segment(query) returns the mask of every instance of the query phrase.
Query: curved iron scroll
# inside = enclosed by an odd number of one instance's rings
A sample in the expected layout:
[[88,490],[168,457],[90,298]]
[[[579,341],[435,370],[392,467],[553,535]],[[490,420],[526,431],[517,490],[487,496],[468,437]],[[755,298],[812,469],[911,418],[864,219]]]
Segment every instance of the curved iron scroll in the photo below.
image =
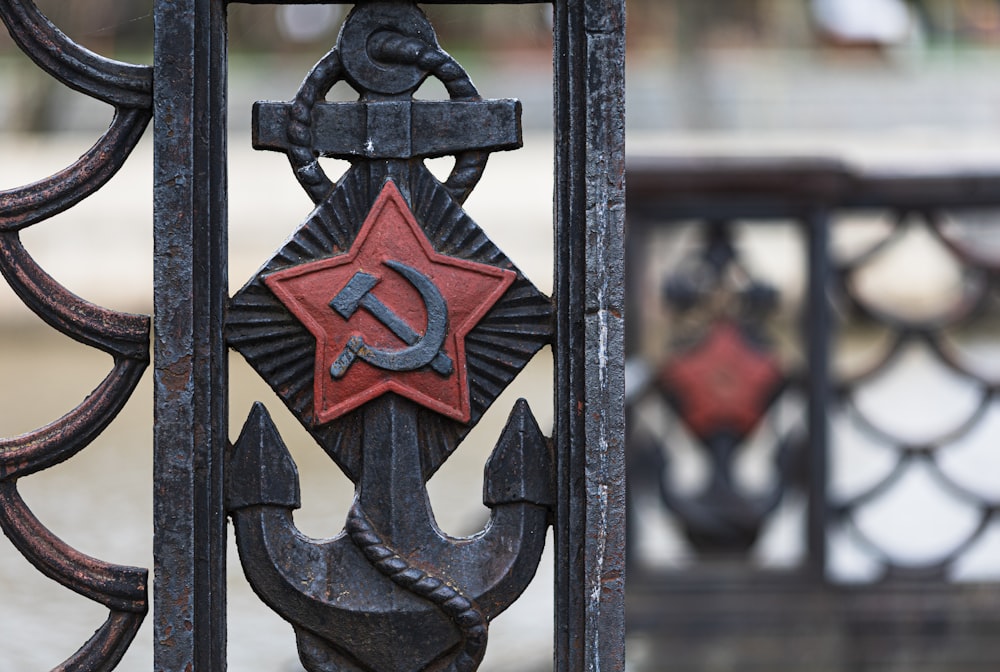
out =
[[114,565],[84,555],[57,538],[33,514],[18,494],[17,480],[68,459],[91,443],[112,421],[130,397],[149,361],[149,317],[114,312],[83,300],[62,287],[35,262],[20,242],[19,231],[64,211],[98,190],[115,174],[133,150],[151,118],[152,69],[105,59],[81,47],[56,28],[29,0],[0,0],[0,15],[15,42],[43,70],[66,85],[113,106],[116,112],[109,128],[93,147],[73,164],[51,176],[28,185],[0,192],[0,272],[25,305],[53,328],[82,343],[112,355],[115,366],[87,398],[66,415],[25,435],[0,439],[0,528],[27,560],[48,577],[109,609],[109,618],[78,651],[55,669],[63,672],[85,672],[113,669],[130,645],[148,609],[146,593],[147,570]]

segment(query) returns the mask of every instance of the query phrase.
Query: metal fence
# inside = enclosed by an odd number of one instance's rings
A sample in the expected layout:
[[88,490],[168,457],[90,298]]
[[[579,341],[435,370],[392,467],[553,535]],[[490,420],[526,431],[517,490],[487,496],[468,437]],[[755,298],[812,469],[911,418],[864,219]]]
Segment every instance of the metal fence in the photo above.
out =
[[1000,175],[979,173],[873,173],[824,159],[635,160],[628,165],[629,621],[630,647],[641,670],[985,670],[1000,665],[1000,556],[997,364],[997,288]]
[[[290,626],[302,666],[308,670],[476,670],[484,659],[490,621],[517,599],[535,573],[550,525],[554,542],[553,668],[622,670],[624,469],[622,400],[624,119],[623,114],[624,6],[621,1],[551,2],[555,136],[553,297],[539,291],[461,207],[481,178],[490,153],[522,146],[520,101],[483,98],[465,68],[439,44],[432,21],[414,1],[390,0],[350,3],[342,28],[288,102],[258,101],[253,108],[253,147],[284,153],[304,194],[303,220],[286,222],[290,237],[238,291],[230,293],[228,271],[227,0],[157,0],[153,5],[154,54],[150,67],[111,60],[74,43],[29,0],[0,0],[0,16],[18,47],[50,77],[115,109],[111,126],[81,158],[46,179],[0,192],[0,273],[27,308],[54,330],[113,357],[111,370],[86,398],[62,417],[27,434],[0,439],[0,530],[40,573],[106,608],[107,621],[55,670],[111,670],[119,663],[151,609],[155,670],[226,670],[228,525],[233,524],[241,567],[258,597]],[[84,554],[52,533],[20,496],[21,481],[75,457],[113,422],[151,363],[153,384],[153,561],[149,591],[146,569],[114,565]],[[72,207],[106,185],[153,123],[153,315],[116,312],[76,296],[51,276],[22,244],[20,233]],[[543,433],[524,399],[515,402],[486,467],[483,502],[493,513],[484,530],[459,539],[437,528],[425,485],[533,356],[547,345],[554,355],[554,427]],[[296,527],[291,512],[301,506],[298,470],[263,402],[253,404],[241,433],[229,428],[229,350],[240,353],[271,389],[316,445],[352,481],[355,499],[340,532],[329,539],[309,538]],[[450,175],[440,182],[423,161],[454,156]],[[446,91],[437,101],[414,96],[428,78]],[[325,99],[341,81],[357,94],[349,102]],[[347,161],[342,175],[327,174],[320,157]],[[544,18],[542,3],[514,0]]]

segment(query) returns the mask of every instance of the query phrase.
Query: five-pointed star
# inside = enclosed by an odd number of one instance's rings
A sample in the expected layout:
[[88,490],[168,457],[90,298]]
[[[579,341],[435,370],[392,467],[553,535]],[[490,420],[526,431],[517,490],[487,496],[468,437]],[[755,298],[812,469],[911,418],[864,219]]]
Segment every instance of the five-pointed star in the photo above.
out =
[[[515,281],[516,272],[436,253],[394,183],[386,182],[348,253],[274,272],[264,278],[265,284],[316,339],[314,383],[315,411],[317,422],[329,422],[390,390],[451,418],[468,423],[471,413],[465,351],[465,337]],[[384,352],[400,351],[409,345],[362,303],[347,319],[329,304],[360,271],[378,280],[369,293],[420,337],[425,333],[429,318],[423,297],[409,280],[385,263],[405,264],[430,280],[443,298],[447,313],[447,330],[440,351],[454,363],[450,371],[443,374],[429,366],[407,371],[385,369],[356,358],[341,377],[334,378],[329,368],[340,357],[352,336],[363,339],[365,347]]]
[[764,414],[784,379],[775,356],[751,345],[736,325],[728,321],[722,321],[713,325],[707,338],[693,350],[669,362],[662,372],[662,382],[680,399],[682,415],[695,434],[704,439],[719,430],[728,430],[743,436],[751,431]]

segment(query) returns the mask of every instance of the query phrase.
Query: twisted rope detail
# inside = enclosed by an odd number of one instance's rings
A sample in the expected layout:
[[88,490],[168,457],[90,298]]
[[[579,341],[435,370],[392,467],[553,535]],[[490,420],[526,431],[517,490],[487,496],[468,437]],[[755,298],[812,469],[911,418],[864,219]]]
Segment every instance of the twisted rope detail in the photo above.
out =
[[[451,98],[465,101],[481,100],[479,93],[468,74],[455,59],[438,47],[419,39],[388,31],[382,31],[372,36],[370,47],[372,56],[382,61],[413,65],[429,72],[440,80]],[[459,203],[464,203],[482,175],[489,156],[489,152],[472,150],[457,155],[455,165],[444,186]]]
[[451,97],[456,99],[473,100],[479,98],[478,91],[465,71],[451,56],[435,45],[420,39],[388,31],[381,31],[372,36],[370,43],[370,52],[373,58],[385,62],[416,66],[431,73],[441,81]]
[[302,84],[291,106],[290,119],[286,134],[291,147],[288,156],[297,178],[315,204],[320,204],[333,188],[333,184],[322,169],[312,148],[312,113],[316,103],[323,98],[331,86],[343,76],[343,67],[338,50],[335,48],[326,54],[311,70]]
[[[333,189],[333,184],[323,170],[312,147],[312,114],[315,106],[345,73],[338,49],[334,48],[324,56],[308,74],[293,101],[286,135],[290,145],[289,159],[298,179],[314,203],[320,204]],[[371,42],[371,55],[384,62],[416,66],[431,73],[441,81],[452,99],[469,101],[481,99],[475,86],[463,68],[448,54],[435,45],[422,40],[383,30],[373,36]],[[465,201],[482,176],[490,153],[483,151],[470,150],[457,155],[455,165],[443,187],[461,204]]]
[[462,639],[461,650],[447,668],[447,672],[472,672],[478,668],[485,652],[488,635],[486,618],[477,605],[443,580],[411,565],[383,540],[362,511],[359,503],[355,502],[348,515],[346,529],[350,537],[366,558],[382,574],[404,589],[433,603],[451,620],[461,633]]

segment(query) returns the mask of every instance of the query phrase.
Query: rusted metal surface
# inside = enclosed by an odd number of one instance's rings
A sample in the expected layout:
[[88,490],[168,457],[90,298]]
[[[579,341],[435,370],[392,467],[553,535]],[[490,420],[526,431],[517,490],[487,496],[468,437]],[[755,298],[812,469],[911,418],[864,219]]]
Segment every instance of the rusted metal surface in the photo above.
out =
[[555,530],[557,611],[555,671],[624,670],[624,647],[617,638],[624,632],[625,511],[624,397],[624,310],[625,122],[624,118],[625,2],[614,1],[554,2],[556,191],[556,283],[556,427],[557,505]]
[[[158,4],[158,37],[157,329],[158,487],[167,502],[191,502],[181,519],[158,516],[156,625],[159,669],[218,668],[224,655],[221,596],[198,598],[221,578],[221,485],[237,530],[241,560],[254,588],[296,631],[301,659],[308,669],[475,669],[484,652],[487,623],[515,599],[535,571],[547,525],[554,522],[558,540],[558,669],[622,669],[622,606],[621,298],[623,12],[619,2],[555,3],[557,119],[560,153],[557,167],[558,295],[554,302],[538,292],[460,207],[482,175],[489,153],[520,146],[519,102],[482,99],[460,65],[437,45],[431,24],[411,1],[359,3],[347,20],[336,47],[317,62],[290,103],[259,102],[254,108],[254,147],[284,152],[315,209],[278,253],[228,302],[225,331],[228,343],[244,355],[359,490],[343,533],[331,540],[307,540],[290,523],[298,499],[296,470],[263,406],[255,406],[222,471],[225,424],[216,391],[225,388],[225,367],[217,336],[225,300],[224,155],[224,18],[219,1]],[[435,529],[423,486],[535,352],[549,343],[556,350],[558,425],[553,442],[546,439],[523,402],[517,405],[488,465],[484,501],[493,511],[492,523],[478,536],[453,540]],[[448,101],[413,100],[413,92],[428,76],[442,81]],[[440,183],[422,165],[426,158],[455,155],[452,173]],[[360,93],[356,103],[326,103],[326,92],[343,80]],[[319,155],[347,159],[352,167],[336,181],[317,163]],[[167,631],[180,621],[193,624],[183,632]]]
[[224,4],[213,0],[154,1],[154,346],[154,579],[153,583],[154,669],[159,671],[224,670],[226,666],[226,532],[223,497],[223,452],[227,444],[227,355],[221,327],[227,293],[226,90],[227,61]]
[[[255,409],[230,457],[228,502],[245,571],[257,594],[295,628],[301,661],[308,669],[475,670],[485,652],[488,622],[516,599],[536,572],[553,503],[552,451],[524,402],[519,403],[487,468],[485,502],[494,512],[486,530],[470,538],[452,539],[436,528],[424,484],[533,353],[551,341],[551,305],[458,206],[478,180],[489,150],[520,144],[518,105],[513,101],[482,101],[462,68],[438,46],[426,17],[412,4],[373,3],[356,7],[346,21],[337,46],[314,68],[292,104],[257,104],[257,145],[286,151],[316,209],[289,242],[230,302],[227,339],[258,370],[356,485],[356,499],[343,533],[330,540],[310,540],[296,530],[289,513],[299,505],[296,469],[262,405]],[[360,127],[322,126],[312,120],[327,90],[342,77],[359,89],[362,102],[338,104]],[[428,74],[442,80],[454,101],[434,104],[439,114],[427,116],[411,96]],[[444,139],[455,149],[456,167],[442,186],[424,168],[423,157],[448,152]],[[336,185],[321,172],[316,154],[352,157],[352,166]]]
[[109,608],[109,618],[79,650],[55,669],[82,672],[114,669],[131,642],[147,611],[146,570],[109,564],[83,554],[57,538],[34,515],[17,492],[19,480],[64,461],[86,448],[114,419],[129,398],[149,361],[149,318],[118,313],[90,303],[65,289],[44,271],[24,249],[18,231],[44,221],[83,200],[104,185],[122,165],[141,136],[151,116],[151,68],[107,60],[76,45],[41,14],[30,1],[6,0],[0,3],[0,15],[17,45],[44,71],[65,84],[115,107],[115,118],[105,135],[73,165],[33,184],[0,192],[0,272],[23,303],[53,328],[82,343],[112,355],[115,366],[86,399],[66,415],[45,426],[19,436],[0,439],[0,526],[13,545],[42,573],[67,588]]
[[[0,13],[15,40],[41,68],[67,85],[115,107],[111,128],[76,163],[38,183],[0,193],[0,271],[24,303],[54,328],[113,356],[114,368],[80,406],[45,428],[0,441],[0,527],[39,571],[110,609],[108,621],[60,670],[110,670],[126,651],[146,612],[145,570],[115,566],[84,556],[50,534],[19,498],[17,480],[72,457],[113,421],[149,362],[150,319],[106,310],[72,295],[39,268],[20,244],[19,232],[76,204],[109,181],[154,118],[154,669],[175,672],[223,670],[226,665],[226,521],[232,516],[245,572],[263,600],[293,624],[303,664],[310,670],[475,670],[483,658],[490,621],[517,599],[536,571],[549,525],[555,528],[557,568],[555,665],[560,670],[623,670],[622,294],[624,5],[620,0],[553,3],[557,146],[556,185],[556,297],[541,294],[460,207],[481,179],[489,153],[521,146],[520,102],[483,99],[462,67],[437,44],[432,25],[413,1],[357,2],[332,50],[311,70],[293,101],[255,106],[253,146],[284,152],[315,208],[285,246],[230,300],[227,279],[226,106],[226,2],[222,0],[156,0],[153,68],[112,62],[79,48],[24,0],[0,0]],[[437,530],[424,485],[529,360],[546,345],[555,351],[557,419],[552,438],[545,436],[525,402],[516,402],[486,468],[483,502],[493,511],[487,528],[469,538],[452,538]],[[235,445],[227,427],[227,347],[239,350],[358,488],[343,533],[330,540],[308,540],[290,522],[298,501],[297,471],[263,405],[256,405]],[[447,100],[414,100],[413,93],[430,76],[444,84]],[[328,103],[323,98],[341,80],[359,92],[356,103]],[[443,156],[456,159],[450,175],[439,183],[423,161]],[[347,159],[352,167],[335,180],[316,161],[321,155]]]

